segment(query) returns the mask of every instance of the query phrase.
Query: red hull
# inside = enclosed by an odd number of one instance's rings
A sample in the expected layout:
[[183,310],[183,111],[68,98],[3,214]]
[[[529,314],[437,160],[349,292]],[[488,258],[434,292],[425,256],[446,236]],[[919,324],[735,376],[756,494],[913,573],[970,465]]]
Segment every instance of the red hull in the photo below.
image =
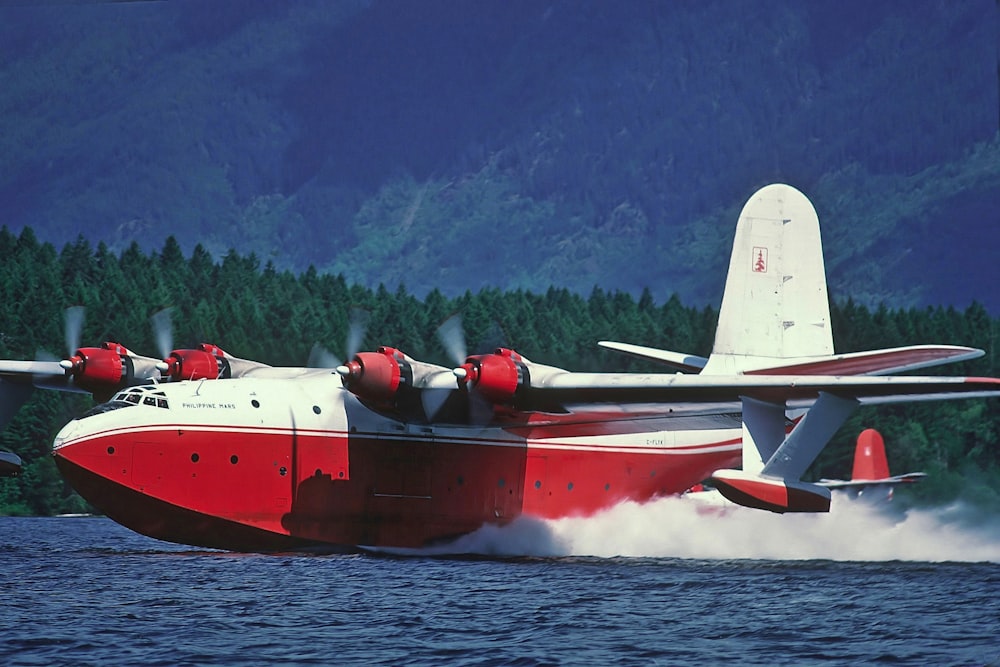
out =
[[739,463],[738,445],[728,442],[670,451],[589,445],[547,445],[544,440],[511,440],[509,434],[496,430],[507,440],[451,439],[413,436],[388,438],[351,434],[242,428],[235,431],[180,426],[110,431],[55,450],[60,470],[81,495],[114,520],[138,532],[172,542],[225,549],[259,551],[293,549],[314,545],[337,546],[419,547],[452,539],[489,523],[505,523],[522,514],[551,518],[588,515],[626,500],[644,501],[658,495],[679,493],[717,469]]

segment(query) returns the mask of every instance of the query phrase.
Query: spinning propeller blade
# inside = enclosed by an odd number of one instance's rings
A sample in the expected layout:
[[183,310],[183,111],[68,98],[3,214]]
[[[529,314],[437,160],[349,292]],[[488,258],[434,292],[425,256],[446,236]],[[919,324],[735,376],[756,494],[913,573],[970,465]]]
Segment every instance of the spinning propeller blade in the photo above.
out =
[[447,401],[456,390],[445,388],[426,388],[421,391],[420,397],[425,417],[429,421],[434,421],[438,416]]
[[352,359],[360,350],[365,336],[370,318],[369,312],[362,308],[356,307],[351,309],[347,337],[345,353],[348,359]]
[[173,349],[173,340],[171,316],[171,312],[172,308],[168,307],[157,312],[149,318],[152,326],[159,353],[161,359],[166,359],[170,354]]
[[[355,307],[350,310],[345,347],[346,358],[350,360],[361,350],[370,317],[368,311],[359,307]],[[306,367],[312,368],[334,369],[344,365],[342,359],[317,341],[312,345]]]
[[67,308],[64,313],[65,330],[64,329],[67,352],[68,357],[72,356],[81,345],[81,336],[85,315],[85,307],[80,305]]
[[335,355],[317,341],[312,345],[307,364],[307,368],[334,369],[343,364],[342,361]]
[[465,334],[460,313],[455,313],[443,321],[435,332],[443,348],[454,366],[461,366],[467,358],[467,347]]

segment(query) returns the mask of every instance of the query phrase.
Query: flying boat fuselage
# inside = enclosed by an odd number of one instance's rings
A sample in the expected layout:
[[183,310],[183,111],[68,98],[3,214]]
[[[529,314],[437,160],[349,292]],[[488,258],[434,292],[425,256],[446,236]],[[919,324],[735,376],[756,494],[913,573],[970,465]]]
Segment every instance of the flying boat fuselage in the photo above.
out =
[[88,501],[119,523],[152,537],[185,544],[239,550],[273,550],[301,548],[418,547],[455,538],[489,523],[503,524],[524,513],[547,518],[588,515],[624,500],[643,501],[657,495],[681,492],[719,468],[739,463],[740,431],[738,419],[684,417],[669,419],[640,413],[512,416],[503,426],[402,422],[367,407],[328,372],[316,371],[290,379],[263,378],[172,383],[127,389],[68,425],[56,436],[54,454],[61,472]]

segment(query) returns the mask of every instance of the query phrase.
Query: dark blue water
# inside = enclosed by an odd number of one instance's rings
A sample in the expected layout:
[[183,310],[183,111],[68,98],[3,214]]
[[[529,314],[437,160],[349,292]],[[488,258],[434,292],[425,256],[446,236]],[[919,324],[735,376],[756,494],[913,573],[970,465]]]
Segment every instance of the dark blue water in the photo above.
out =
[[[983,665],[1000,663],[1000,564],[993,562],[854,561],[801,558],[778,560],[749,557],[596,556],[256,555],[193,550],[144,538],[102,518],[0,518],[0,665],[250,665],[273,664],[486,665],[774,665]],[[640,540],[620,515],[590,522],[603,534],[587,536],[587,522],[556,522],[489,532],[479,543],[480,550],[542,551],[613,551],[616,539],[624,551],[667,549],[667,544]],[[726,543],[733,526],[703,518],[699,526],[708,543]],[[646,523],[646,533],[666,532],[650,524],[663,516],[632,507]],[[964,527],[947,538],[974,538]],[[894,535],[896,543],[908,539],[904,531]]]

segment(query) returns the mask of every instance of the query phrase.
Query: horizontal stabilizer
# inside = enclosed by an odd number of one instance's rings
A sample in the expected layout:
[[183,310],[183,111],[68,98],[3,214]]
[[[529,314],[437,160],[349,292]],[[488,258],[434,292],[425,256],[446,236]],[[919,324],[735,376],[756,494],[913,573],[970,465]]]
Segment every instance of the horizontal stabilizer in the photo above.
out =
[[707,363],[708,359],[703,357],[642,346],[610,341],[599,341],[598,345],[605,348],[625,353],[640,358],[654,361],[665,364],[686,373],[699,373]]
[[879,485],[892,485],[918,482],[928,476],[922,472],[916,472],[886,478],[867,480],[862,479],[842,480],[831,480],[825,479],[816,483],[830,489],[861,488]]
[[889,486],[906,483],[915,483],[926,477],[926,473],[920,472],[891,476],[885,450],[884,439],[877,430],[869,428],[864,430],[859,434],[856,445],[851,480],[822,480],[818,483],[830,489],[849,489],[861,492],[868,487]]
[[855,375],[884,375],[900,373],[942,364],[963,361],[984,356],[984,351],[970,347],[938,345],[919,345],[803,359],[790,359],[783,365],[744,371],[748,374],[759,375],[825,375],[832,376]]
[[753,474],[738,470],[717,470],[712,476],[712,482],[724,497],[737,504],[751,508],[768,510],[776,513],[797,512],[828,512],[831,504],[831,495],[829,489],[822,486],[796,480],[781,480]]

